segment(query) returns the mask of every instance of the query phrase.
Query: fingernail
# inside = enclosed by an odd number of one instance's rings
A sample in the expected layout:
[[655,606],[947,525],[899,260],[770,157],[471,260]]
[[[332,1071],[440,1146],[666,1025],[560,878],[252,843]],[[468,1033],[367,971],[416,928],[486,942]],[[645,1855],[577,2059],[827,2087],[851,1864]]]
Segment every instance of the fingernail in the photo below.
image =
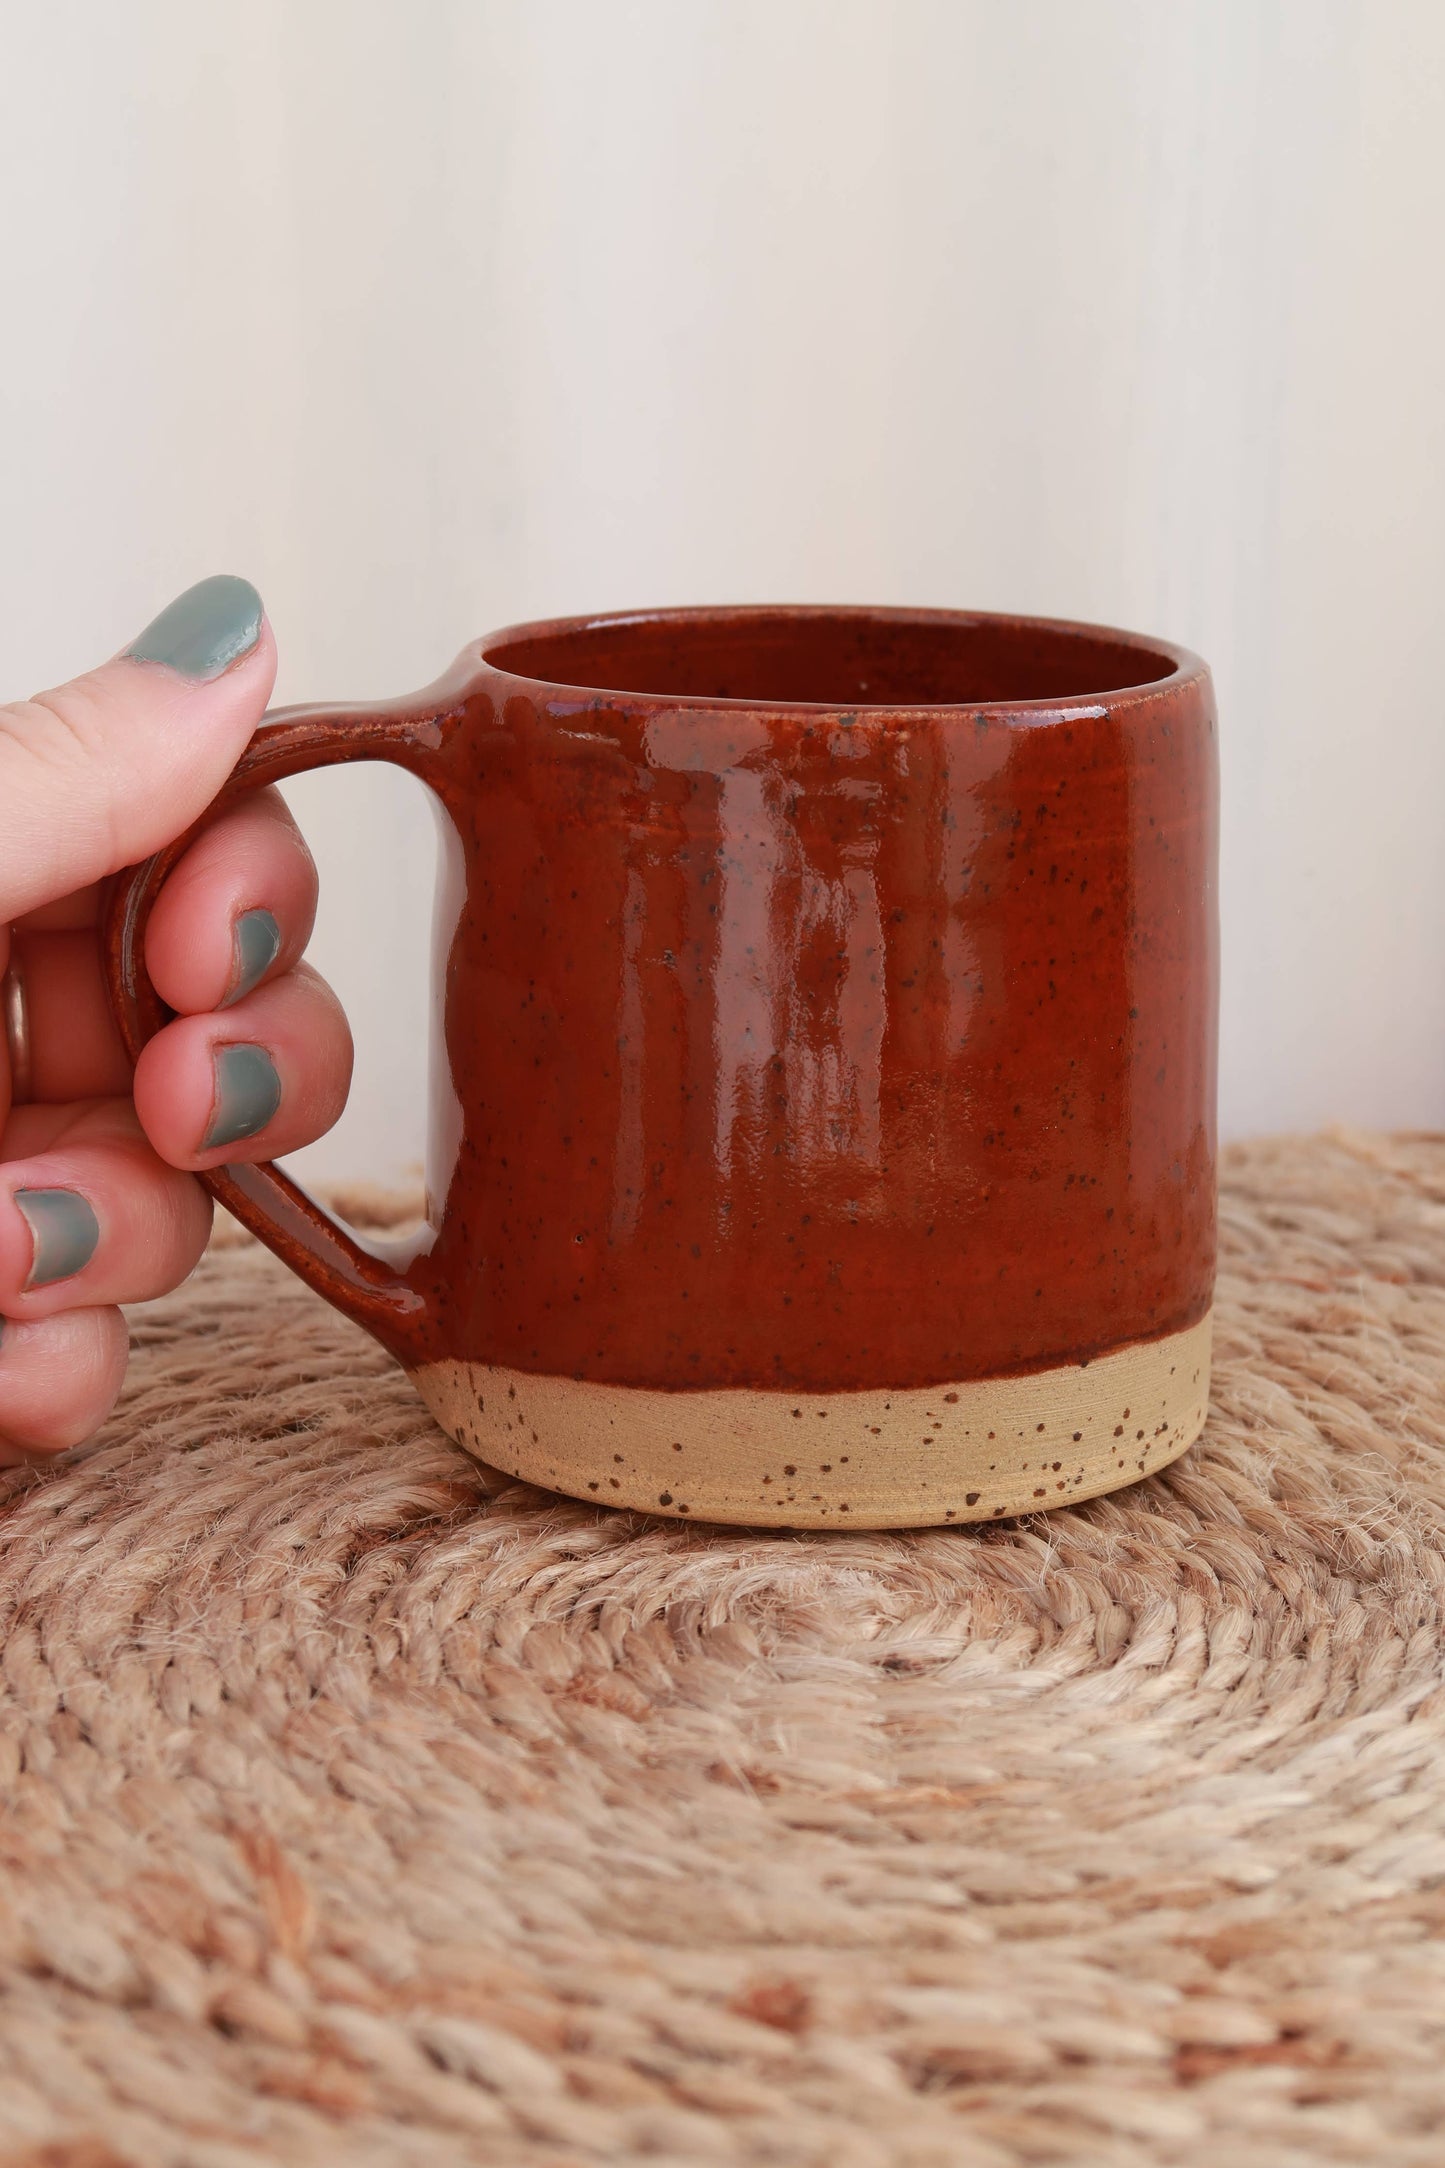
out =
[[220,1006],[228,1007],[239,1001],[259,983],[276,959],[281,949],[280,929],[272,913],[265,908],[255,908],[240,915],[235,924],[233,935],[233,970],[230,989]]
[[89,1202],[80,1194],[64,1189],[16,1190],[15,1202],[30,1227],[32,1238],[32,1265],[25,1284],[26,1292],[76,1275],[92,1258],[100,1236],[97,1217]]
[[279,1106],[282,1093],[279,1075],[269,1053],[259,1045],[241,1043],[218,1046],[214,1054],[215,1095],[211,1122],[201,1146],[205,1150],[226,1146],[258,1134],[271,1121]]
[[202,581],[185,591],[154,619],[124,652],[128,658],[159,663],[187,677],[203,681],[214,679],[255,646],[261,631],[263,607],[257,590],[248,581],[232,575],[217,575]]

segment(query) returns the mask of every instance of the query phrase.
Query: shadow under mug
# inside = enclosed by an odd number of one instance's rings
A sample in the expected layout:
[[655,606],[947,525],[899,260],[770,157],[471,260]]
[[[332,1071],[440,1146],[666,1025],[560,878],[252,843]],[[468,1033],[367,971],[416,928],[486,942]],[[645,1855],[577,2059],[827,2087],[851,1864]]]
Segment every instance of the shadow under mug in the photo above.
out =
[[[741,1524],[858,1528],[983,1520],[1079,1500],[1134,1480],[1181,1454],[1205,1420],[1215,1251],[1217,731],[1208,669],[1166,643],[1086,625],[915,609],[685,609],[526,625],[480,641],[436,685],[400,703],[281,711],[261,726],[218,802],[323,764],[386,758],[428,784],[444,812],[425,1230],[410,1246],[366,1245],[271,1164],[223,1166],[201,1179],[311,1285],[396,1354],[449,1434],[493,1466],[584,1500]],[[143,967],[145,922],[185,837],[117,883],[108,928],[113,1000],[132,1056],[167,1018]]]

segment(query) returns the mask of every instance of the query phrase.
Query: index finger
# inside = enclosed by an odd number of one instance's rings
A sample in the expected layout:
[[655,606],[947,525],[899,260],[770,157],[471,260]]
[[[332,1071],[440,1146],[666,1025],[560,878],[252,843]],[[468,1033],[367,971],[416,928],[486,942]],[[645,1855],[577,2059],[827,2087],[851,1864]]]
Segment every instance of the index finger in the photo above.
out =
[[107,883],[98,880],[76,890],[68,895],[25,914],[12,922],[18,931],[47,932],[80,930],[98,925]]

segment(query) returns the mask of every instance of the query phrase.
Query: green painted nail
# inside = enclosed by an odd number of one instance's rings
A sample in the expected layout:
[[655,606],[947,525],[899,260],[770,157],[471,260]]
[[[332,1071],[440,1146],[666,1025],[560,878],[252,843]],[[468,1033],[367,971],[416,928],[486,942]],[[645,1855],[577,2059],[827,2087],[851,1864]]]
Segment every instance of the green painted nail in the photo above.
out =
[[185,591],[153,620],[125,651],[128,658],[159,663],[191,679],[212,680],[255,646],[261,631],[264,605],[250,582],[232,575],[217,575],[202,581]]
[[280,1078],[270,1055],[259,1045],[239,1043],[218,1046],[214,1054],[215,1095],[211,1122],[201,1146],[205,1150],[226,1146],[258,1134],[276,1114],[282,1095]]
[[280,929],[272,913],[265,908],[255,908],[242,914],[236,921],[233,937],[234,961],[231,988],[221,1006],[228,1007],[239,1001],[259,983],[276,959],[281,949]]
[[99,1240],[99,1224],[93,1208],[82,1195],[65,1189],[16,1190],[14,1198],[32,1233],[32,1265],[24,1287],[28,1291],[75,1275],[91,1260]]

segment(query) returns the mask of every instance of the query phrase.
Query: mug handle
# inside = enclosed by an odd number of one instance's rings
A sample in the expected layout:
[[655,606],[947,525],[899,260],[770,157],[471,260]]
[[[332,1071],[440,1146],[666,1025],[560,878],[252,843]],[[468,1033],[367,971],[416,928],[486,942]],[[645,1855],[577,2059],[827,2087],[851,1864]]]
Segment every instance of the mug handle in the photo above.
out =
[[[259,727],[219,793],[198,823],[147,861],[117,876],[106,905],[103,946],[111,1003],[131,1060],[173,1015],[159,999],[145,966],[144,941],[151,910],[167,877],[198,832],[229,806],[256,789],[300,772],[360,759],[387,759],[436,788],[446,706],[409,710],[381,704],[373,707],[311,707],[278,711]],[[374,1335],[405,1363],[422,1360],[426,1302],[385,1255],[361,1242],[279,1167],[269,1162],[223,1164],[197,1174],[205,1189],[321,1295]]]

